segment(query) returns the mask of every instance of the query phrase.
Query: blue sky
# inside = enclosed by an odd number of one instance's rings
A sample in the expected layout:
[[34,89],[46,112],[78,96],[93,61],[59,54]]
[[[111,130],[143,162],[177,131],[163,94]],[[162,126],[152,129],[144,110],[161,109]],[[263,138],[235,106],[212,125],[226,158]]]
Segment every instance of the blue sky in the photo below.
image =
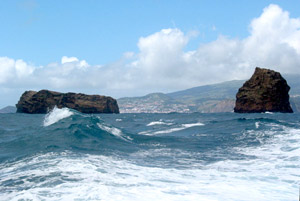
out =
[[154,91],[169,92],[205,84],[214,83],[234,79],[244,79],[250,76],[255,66],[269,67],[284,73],[299,72],[299,59],[294,59],[300,55],[299,35],[300,21],[300,1],[260,1],[207,1],[193,0],[185,1],[181,0],[165,1],[158,0],[146,1],[104,1],[90,0],[82,1],[52,0],[28,0],[18,1],[1,1],[0,8],[0,75],[0,107],[14,104],[25,90],[39,90],[44,88],[60,91],[70,91],[110,95],[116,97],[143,95]]
[[131,51],[137,52],[137,42],[140,37],[149,35],[165,28],[178,28],[184,32],[199,31],[199,36],[188,45],[187,49],[196,48],[199,44],[215,40],[221,34],[233,37],[243,38],[248,35],[248,25],[253,17],[257,16],[261,13],[262,9],[272,3],[276,3],[293,16],[300,12],[300,1],[250,1],[246,0],[236,1],[209,1],[191,0],[163,1],[159,0],[143,1],[136,0],[122,1],[99,1],[95,0],[77,1],[65,0],[41,1],[29,0],[19,1],[12,0],[1,2],[0,11],[0,22],[2,30],[0,34],[0,55],[16,59],[21,59],[39,65],[45,65],[51,62],[59,61],[63,55],[76,57],[87,60],[90,64],[104,64],[113,62],[121,57],[124,52]]

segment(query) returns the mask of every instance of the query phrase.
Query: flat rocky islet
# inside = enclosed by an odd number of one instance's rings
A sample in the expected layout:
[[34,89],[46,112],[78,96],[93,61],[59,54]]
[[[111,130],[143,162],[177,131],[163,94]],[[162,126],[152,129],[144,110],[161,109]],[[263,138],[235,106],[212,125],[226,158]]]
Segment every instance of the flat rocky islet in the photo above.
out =
[[17,113],[25,113],[38,114],[38,113],[42,114],[47,112],[55,107],[61,108],[65,107],[76,110],[83,113],[119,113],[119,108],[116,100],[110,97],[97,95],[88,95],[80,93],[62,93],[46,90],[42,90],[37,92],[35,91],[25,91],[20,98],[19,102],[16,105],[17,109]]

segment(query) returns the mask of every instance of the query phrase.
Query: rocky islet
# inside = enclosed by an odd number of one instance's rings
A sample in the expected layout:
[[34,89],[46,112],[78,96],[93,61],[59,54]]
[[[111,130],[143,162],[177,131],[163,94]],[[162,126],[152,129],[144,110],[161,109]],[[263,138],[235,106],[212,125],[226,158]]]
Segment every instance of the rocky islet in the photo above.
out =
[[243,84],[236,95],[236,101],[235,105],[234,112],[241,113],[250,113],[273,112],[292,113],[293,111],[290,105],[288,93],[290,89],[286,81],[281,75],[280,73],[272,70],[256,67],[255,71],[251,78]]
[[61,108],[65,107],[76,110],[83,113],[119,113],[119,108],[116,100],[110,97],[97,95],[88,95],[80,93],[62,93],[46,90],[42,90],[37,92],[35,91],[25,91],[20,98],[19,102],[16,105],[18,113],[32,113],[30,114],[46,113],[55,107]]

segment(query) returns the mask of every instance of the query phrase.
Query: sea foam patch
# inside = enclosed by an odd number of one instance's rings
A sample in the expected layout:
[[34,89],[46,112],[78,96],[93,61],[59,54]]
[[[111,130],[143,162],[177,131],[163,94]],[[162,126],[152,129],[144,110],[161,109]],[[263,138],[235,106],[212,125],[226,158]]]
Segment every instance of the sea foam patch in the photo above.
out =
[[[287,182],[289,175],[283,172],[280,178],[276,175],[267,174],[270,169],[260,166],[260,169],[253,168],[258,164],[253,164],[252,161],[223,161],[210,165],[205,168],[199,168],[187,167],[183,169],[149,167],[142,165],[138,165],[127,160],[108,156],[104,156],[85,154],[78,154],[70,152],[65,152],[61,153],[50,153],[36,156],[29,159],[19,161],[9,165],[0,165],[0,171],[1,197],[5,200],[31,199],[72,200],[80,199],[91,200],[159,200],[205,200],[209,201],[222,200],[226,201],[233,200],[243,200],[248,201],[259,200],[263,201],[276,200],[293,200],[298,195],[297,186]],[[12,187],[5,185],[8,182],[20,182]]]

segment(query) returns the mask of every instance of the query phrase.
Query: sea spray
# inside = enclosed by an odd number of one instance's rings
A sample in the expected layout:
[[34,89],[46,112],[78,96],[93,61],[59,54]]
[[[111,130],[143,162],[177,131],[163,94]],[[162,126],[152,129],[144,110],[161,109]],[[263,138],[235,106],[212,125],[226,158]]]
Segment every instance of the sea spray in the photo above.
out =
[[43,124],[44,126],[48,126],[53,124],[61,120],[62,119],[66,118],[74,114],[70,109],[66,108],[64,108],[60,109],[55,106],[50,112],[46,114]]

